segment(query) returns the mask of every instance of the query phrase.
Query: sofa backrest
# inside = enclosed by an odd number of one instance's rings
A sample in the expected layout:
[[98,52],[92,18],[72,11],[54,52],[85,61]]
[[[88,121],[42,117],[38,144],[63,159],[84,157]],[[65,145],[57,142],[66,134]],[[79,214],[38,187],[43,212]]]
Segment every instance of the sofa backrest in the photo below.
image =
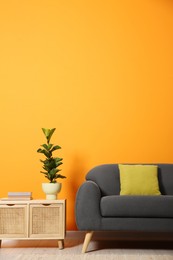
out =
[[[90,170],[86,176],[86,180],[90,180],[96,183],[100,188],[102,195],[102,196],[115,195],[119,195],[120,191],[120,184],[119,171],[118,164],[103,164],[105,165],[101,165],[97,166]],[[158,173],[159,187],[162,195],[173,195],[173,164],[152,164],[158,166]]]

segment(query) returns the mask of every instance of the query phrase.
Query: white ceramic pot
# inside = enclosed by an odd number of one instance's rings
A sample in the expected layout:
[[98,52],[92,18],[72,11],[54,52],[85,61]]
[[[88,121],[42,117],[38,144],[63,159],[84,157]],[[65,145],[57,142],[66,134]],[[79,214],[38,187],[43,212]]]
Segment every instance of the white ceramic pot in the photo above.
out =
[[42,183],[42,189],[43,191],[46,195],[46,199],[49,200],[56,200],[58,196],[57,196],[61,189],[61,183],[57,183],[59,182],[55,183]]

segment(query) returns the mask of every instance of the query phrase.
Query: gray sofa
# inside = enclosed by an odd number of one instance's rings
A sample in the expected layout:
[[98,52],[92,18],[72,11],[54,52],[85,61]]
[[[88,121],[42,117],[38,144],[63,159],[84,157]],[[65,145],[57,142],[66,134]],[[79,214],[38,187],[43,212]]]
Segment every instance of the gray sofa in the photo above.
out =
[[86,176],[86,181],[80,186],[76,195],[76,203],[75,207],[76,223],[79,230],[86,231],[86,234],[83,246],[82,253],[86,252],[89,243],[92,237],[94,231],[129,231],[169,233],[169,234],[173,235],[173,164],[154,164],[158,166],[158,174],[159,186],[161,194],[156,196],[151,195],[137,196],[120,195],[120,181],[118,164],[104,164],[96,167],[90,170]]

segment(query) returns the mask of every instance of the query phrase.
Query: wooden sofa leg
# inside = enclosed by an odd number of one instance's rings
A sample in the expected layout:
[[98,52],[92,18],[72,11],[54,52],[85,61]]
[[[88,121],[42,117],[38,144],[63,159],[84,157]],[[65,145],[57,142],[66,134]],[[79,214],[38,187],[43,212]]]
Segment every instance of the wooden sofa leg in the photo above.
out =
[[87,246],[88,248],[89,242],[90,242],[94,232],[92,231],[88,231],[85,236],[85,239],[83,244],[82,253],[85,253],[87,250]]

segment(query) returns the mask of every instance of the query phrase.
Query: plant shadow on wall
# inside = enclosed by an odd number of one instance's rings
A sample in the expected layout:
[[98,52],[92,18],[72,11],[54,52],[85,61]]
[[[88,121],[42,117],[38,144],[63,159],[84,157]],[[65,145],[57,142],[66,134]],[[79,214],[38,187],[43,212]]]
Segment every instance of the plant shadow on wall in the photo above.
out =
[[61,183],[58,183],[57,180],[59,178],[67,178],[63,175],[58,172],[62,170],[58,167],[63,164],[62,163],[63,158],[55,157],[53,157],[53,152],[62,148],[58,145],[55,145],[50,143],[51,138],[56,128],[51,129],[43,128],[42,129],[42,130],[46,138],[46,143],[42,144],[41,146],[42,148],[37,149],[37,152],[42,154],[46,157],[45,160],[40,160],[43,165],[43,170],[45,170],[40,172],[49,180],[49,183],[43,183],[42,186],[43,191],[46,193],[46,199],[57,199],[57,193],[60,192],[61,188]]

